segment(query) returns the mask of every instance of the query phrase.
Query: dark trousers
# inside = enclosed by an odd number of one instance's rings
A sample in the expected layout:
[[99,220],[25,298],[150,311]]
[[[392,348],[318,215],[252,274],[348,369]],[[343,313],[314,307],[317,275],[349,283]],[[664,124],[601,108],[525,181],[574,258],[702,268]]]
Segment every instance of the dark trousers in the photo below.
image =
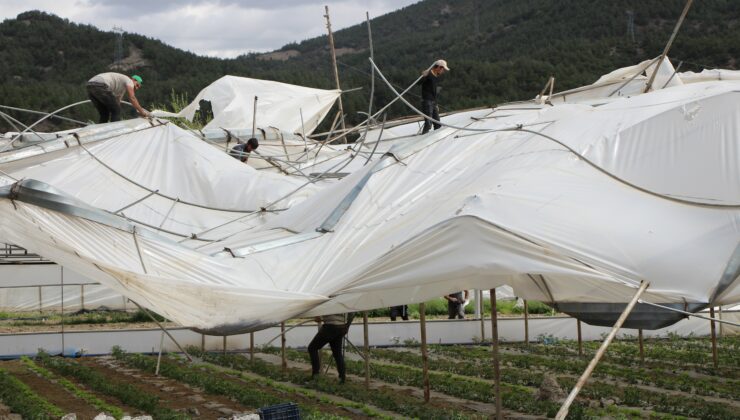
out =
[[390,308],[390,320],[394,322],[399,315],[404,320],[408,320],[408,306],[406,305],[402,305],[398,306],[394,306]]
[[342,352],[343,337],[347,332],[346,326],[340,325],[331,325],[323,324],[316,335],[309,344],[308,349],[311,361],[312,369],[312,374],[316,375],[320,373],[320,365],[319,350],[328,343],[330,347],[337,366],[339,377],[343,381],[345,378],[345,369],[344,358]]
[[465,315],[464,308],[461,302],[456,302],[448,301],[448,319],[453,319],[457,318],[460,319],[464,319]]
[[87,83],[87,89],[88,97],[99,113],[99,123],[103,123],[121,120],[121,108],[120,103],[110,90],[105,84],[93,83]]
[[[435,101],[427,100],[422,101],[422,107],[421,111],[427,116],[433,119],[438,121],[440,120],[437,105]],[[441,125],[428,119],[425,119],[424,125],[422,130],[422,134],[426,134],[431,128],[433,126],[435,130],[441,128]]]

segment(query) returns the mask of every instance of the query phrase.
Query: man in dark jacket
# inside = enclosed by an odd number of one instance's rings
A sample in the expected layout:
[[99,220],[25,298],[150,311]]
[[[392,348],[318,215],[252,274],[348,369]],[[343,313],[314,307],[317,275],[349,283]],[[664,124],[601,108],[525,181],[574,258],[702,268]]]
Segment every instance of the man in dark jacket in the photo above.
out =
[[[427,116],[439,122],[439,114],[437,102],[438,81],[440,76],[449,70],[446,60],[436,60],[431,68],[424,75],[420,81],[422,92],[422,104],[421,111]],[[425,134],[430,130],[433,124],[435,130],[439,129],[442,125],[425,118],[424,126],[421,134]]]

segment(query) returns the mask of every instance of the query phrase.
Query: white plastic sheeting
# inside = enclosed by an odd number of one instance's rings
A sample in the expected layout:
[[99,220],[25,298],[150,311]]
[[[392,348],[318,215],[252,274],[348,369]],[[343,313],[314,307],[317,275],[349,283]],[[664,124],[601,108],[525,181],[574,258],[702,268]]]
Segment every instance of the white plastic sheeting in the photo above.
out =
[[[17,179],[30,178],[51,184],[72,196],[101,209],[122,214],[140,224],[163,229],[185,238],[208,230],[212,238],[262,223],[270,213],[259,211],[280,200],[269,210],[286,208],[312,194],[316,188],[303,180],[257,170],[240,162],[200,140],[189,132],[168,123],[133,132],[91,144],[61,149],[52,154],[33,156],[28,163],[22,159],[0,166],[7,176],[0,176],[0,185],[13,182],[9,175]],[[221,229],[209,230],[239,218]]]
[[[740,92],[740,83],[723,81],[683,85],[631,97],[614,98],[601,105],[571,104],[498,108],[466,124],[477,132],[445,128],[394,146],[386,157],[354,171],[351,175],[247,231],[194,250],[151,234],[141,235],[24,202],[0,200],[0,235],[105,284],[182,325],[225,333],[257,329],[291,317],[375,308],[424,300],[463,289],[486,289],[507,284],[526,299],[562,302],[627,302],[642,279],[651,282],[644,300],[656,302],[709,302],[740,241]],[[713,304],[740,302],[740,289],[735,280]],[[211,257],[224,248],[249,250],[243,258]]]
[[256,123],[258,127],[276,127],[286,132],[311,134],[323,119],[339,96],[340,90],[325,90],[293,85],[272,81],[247,78],[227,75],[217,80],[202,90],[189,105],[177,114],[161,111],[154,111],[152,115],[166,117],[181,117],[192,120],[201,100],[211,101],[214,117],[205,127],[206,129],[229,128],[248,128],[252,126],[254,110],[254,97],[258,96]]

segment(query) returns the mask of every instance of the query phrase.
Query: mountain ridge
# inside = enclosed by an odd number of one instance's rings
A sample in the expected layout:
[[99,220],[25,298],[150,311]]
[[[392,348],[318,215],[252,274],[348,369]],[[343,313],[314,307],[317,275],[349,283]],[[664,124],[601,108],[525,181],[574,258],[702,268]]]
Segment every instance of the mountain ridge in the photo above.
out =
[[[683,7],[684,0],[627,0],[622,2],[575,0],[544,1],[532,0],[425,0],[371,20],[376,63],[390,80],[402,88],[412,82],[427,65],[439,57],[447,59],[452,70],[441,80],[440,107],[449,111],[535,97],[550,76],[556,77],[556,91],[594,82],[601,74],[657,56],[662,50]],[[116,34],[79,24],[43,12],[31,11],[0,22],[0,104],[50,111],[85,98],[84,84],[93,74],[110,70]],[[199,90],[225,74],[273,80],[319,88],[334,88],[326,35],[288,44],[270,53],[251,53],[232,59],[205,57],[170,46],[149,37],[125,33],[123,51],[139,51],[141,56],[130,70],[143,74],[146,86],[137,93],[145,107],[168,103],[172,92],[192,99]],[[684,63],[681,70],[699,70],[702,66],[735,68],[740,46],[740,10],[732,0],[711,0],[694,3],[669,55]],[[364,22],[335,32],[340,78],[343,89],[362,87],[361,91],[346,94],[343,99],[349,122],[362,120],[359,111],[367,112],[369,90],[368,33]],[[375,103],[381,105],[394,98],[392,93],[377,80]],[[93,120],[95,110],[90,106],[72,110],[67,116]],[[389,117],[410,114],[402,105],[393,105]],[[628,11],[634,15],[634,41],[628,30]],[[410,100],[419,92],[412,90]],[[2,132],[10,127],[0,126]]]

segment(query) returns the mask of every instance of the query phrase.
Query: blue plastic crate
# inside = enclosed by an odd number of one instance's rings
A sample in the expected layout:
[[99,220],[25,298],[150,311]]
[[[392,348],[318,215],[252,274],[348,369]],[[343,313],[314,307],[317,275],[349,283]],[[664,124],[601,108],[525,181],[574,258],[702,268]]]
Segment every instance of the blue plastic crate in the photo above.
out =
[[261,419],[266,420],[300,420],[300,412],[298,406],[294,403],[290,402],[261,408],[257,411]]

